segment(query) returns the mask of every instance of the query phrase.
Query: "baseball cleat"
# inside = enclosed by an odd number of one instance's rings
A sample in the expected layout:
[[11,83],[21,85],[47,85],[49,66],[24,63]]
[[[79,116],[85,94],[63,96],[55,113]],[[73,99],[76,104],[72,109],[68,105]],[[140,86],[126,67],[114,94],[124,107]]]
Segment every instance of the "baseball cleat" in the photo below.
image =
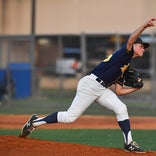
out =
[[125,143],[124,150],[124,151],[128,152],[141,153],[146,153],[143,149],[139,148],[138,144],[136,142],[132,141],[131,143],[127,145]]
[[26,122],[21,131],[21,133],[20,137],[25,137],[29,135],[35,128],[33,125],[33,120],[35,120],[39,117],[35,114],[31,116],[27,122]]

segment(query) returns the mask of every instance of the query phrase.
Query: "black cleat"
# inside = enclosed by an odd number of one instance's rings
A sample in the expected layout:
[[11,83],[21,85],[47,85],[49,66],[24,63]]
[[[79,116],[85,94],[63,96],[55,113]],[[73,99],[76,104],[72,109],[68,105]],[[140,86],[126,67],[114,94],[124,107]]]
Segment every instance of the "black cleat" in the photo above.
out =
[[146,153],[146,151],[142,150],[144,149],[139,148],[138,144],[136,142],[132,141],[131,143],[127,145],[125,143],[124,150],[124,151],[128,152],[141,153]]
[[31,116],[27,122],[26,122],[21,131],[21,133],[20,137],[25,137],[29,135],[35,128],[33,125],[33,120],[35,120],[39,117],[35,114]]

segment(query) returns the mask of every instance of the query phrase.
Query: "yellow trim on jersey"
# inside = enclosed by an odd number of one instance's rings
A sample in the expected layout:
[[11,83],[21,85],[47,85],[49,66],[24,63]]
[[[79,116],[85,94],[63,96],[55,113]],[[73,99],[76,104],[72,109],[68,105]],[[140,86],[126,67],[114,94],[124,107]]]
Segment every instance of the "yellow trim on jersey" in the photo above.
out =
[[128,62],[128,65],[124,65],[124,66],[120,68],[122,73],[124,73],[126,71],[130,64]]
[[102,61],[105,62],[106,62],[110,60],[112,56],[112,54],[110,54],[107,58]]

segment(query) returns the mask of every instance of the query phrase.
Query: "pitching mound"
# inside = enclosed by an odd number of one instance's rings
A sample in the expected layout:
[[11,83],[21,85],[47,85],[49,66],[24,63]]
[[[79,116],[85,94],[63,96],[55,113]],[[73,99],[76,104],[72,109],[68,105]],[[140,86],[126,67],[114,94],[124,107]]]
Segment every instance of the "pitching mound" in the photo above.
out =
[[[12,136],[0,136],[0,155],[5,156],[35,156],[33,155],[40,156],[138,156],[136,155],[140,156],[140,154],[129,153],[124,152],[122,149],[112,148],[101,147],[93,146],[83,145],[68,143],[55,142],[43,140],[34,139],[30,138],[23,138]],[[156,156],[156,152],[155,152],[150,151],[145,154],[141,154],[143,156]]]

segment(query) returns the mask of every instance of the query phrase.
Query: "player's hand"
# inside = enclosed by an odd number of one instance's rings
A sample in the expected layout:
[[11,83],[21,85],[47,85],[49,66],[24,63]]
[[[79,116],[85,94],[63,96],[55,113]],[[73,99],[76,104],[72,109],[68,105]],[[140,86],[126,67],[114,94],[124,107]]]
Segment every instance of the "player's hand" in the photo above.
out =
[[155,26],[154,21],[156,21],[156,18],[152,18],[145,23],[145,27],[150,27]]

